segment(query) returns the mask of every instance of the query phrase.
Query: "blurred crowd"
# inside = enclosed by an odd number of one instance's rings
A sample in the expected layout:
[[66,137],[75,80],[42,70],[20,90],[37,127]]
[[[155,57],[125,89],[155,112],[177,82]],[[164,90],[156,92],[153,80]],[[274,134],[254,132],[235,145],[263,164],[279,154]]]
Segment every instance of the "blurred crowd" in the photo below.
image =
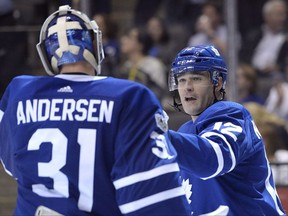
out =
[[[120,26],[116,16],[113,12],[112,1],[104,0],[92,0],[89,15],[97,22],[103,34],[103,40],[105,59],[102,65],[102,74],[141,82],[153,90],[170,116],[170,127],[175,130],[188,116],[176,113],[171,106],[171,96],[168,90],[167,82],[170,65],[176,53],[186,46],[202,44],[214,44],[227,60],[227,42],[228,34],[224,6],[225,0],[180,0],[176,3],[172,0],[135,0],[131,13],[133,18],[124,26]],[[288,162],[288,34],[287,1],[283,0],[238,0],[237,11],[237,22],[238,28],[236,44],[238,55],[238,67],[236,75],[238,96],[237,100],[248,108],[254,117],[257,126],[263,137],[267,150],[268,157],[271,162]],[[9,28],[24,25],[40,25],[48,15],[52,11],[58,7],[59,1],[22,1],[21,6],[30,2],[33,6],[29,13],[23,14],[17,7],[20,1],[0,0],[0,98],[8,83],[14,76],[22,74],[37,73],[42,70],[35,59],[35,66],[27,65],[27,57],[29,38],[26,31],[9,31]],[[279,181],[288,181],[288,176],[279,176]],[[79,1],[64,1],[60,4],[70,3],[79,3]]]

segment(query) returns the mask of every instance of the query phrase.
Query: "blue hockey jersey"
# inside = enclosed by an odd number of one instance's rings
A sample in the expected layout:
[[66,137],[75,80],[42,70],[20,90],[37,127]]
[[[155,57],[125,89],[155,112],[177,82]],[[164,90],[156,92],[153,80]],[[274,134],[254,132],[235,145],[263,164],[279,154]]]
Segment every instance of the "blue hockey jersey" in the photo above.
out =
[[47,207],[64,215],[158,215],[186,215],[187,201],[181,184],[176,152],[169,142],[165,140],[163,134],[167,127],[167,121],[159,103],[149,89],[138,83],[107,77],[93,77],[85,75],[58,75],[54,77],[19,76],[13,79],[3,96],[0,105],[0,158],[7,172],[14,176],[18,183],[18,194],[15,215],[34,215],[37,207],[41,205]]
[[272,174],[266,155],[262,138],[249,112],[242,105],[232,102],[222,101],[216,103],[209,107],[193,122],[192,120],[187,122],[180,127],[179,132],[169,131],[169,136],[178,154],[179,163],[186,192],[192,211],[192,215],[255,215],[285,215],[276,191],[274,185]]

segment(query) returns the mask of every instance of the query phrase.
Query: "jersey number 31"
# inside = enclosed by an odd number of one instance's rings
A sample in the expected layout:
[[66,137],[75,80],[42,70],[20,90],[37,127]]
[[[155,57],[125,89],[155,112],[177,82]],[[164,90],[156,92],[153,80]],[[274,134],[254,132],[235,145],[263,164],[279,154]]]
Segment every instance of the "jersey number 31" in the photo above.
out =
[[[59,170],[64,167],[66,163],[68,140],[66,136],[57,128],[45,128],[41,129],[38,129],[31,137],[28,144],[28,151],[32,151],[39,150],[42,143],[50,142],[52,145],[52,159],[48,162],[38,162],[38,177],[48,177],[53,179],[54,184],[52,189],[48,189],[44,184],[36,184],[32,185],[33,192],[44,197],[58,197],[69,198],[69,182],[67,176]],[[93,204],[93,188],[94,170],[94,166],[96,143],[97,130],[93,129],[80,128],[78,131],[77,141],[80,146],[79,173],[79,181],[78,186],[80,194],[78,204],[79,209],[90,212]]]

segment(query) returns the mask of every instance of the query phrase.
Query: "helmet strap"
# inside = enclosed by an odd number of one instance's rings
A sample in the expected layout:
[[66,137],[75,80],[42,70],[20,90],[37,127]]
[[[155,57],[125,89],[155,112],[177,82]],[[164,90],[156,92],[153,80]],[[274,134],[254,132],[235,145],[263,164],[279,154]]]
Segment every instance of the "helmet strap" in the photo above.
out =
[[180,108],[182,105],[182,103],[178,103],[176,100],[176,91],[173,91],[173,104],[168,104],[176,110],[176,111],[181,112],[189,116],[191,115],[188,114]]
[[225,93],[225,89],[221,88],[220,91],[220,92],[222,96],[222,98],[220,99],[217,98],[216,93],[216,85],[214,85],[213,88],[214,102],[212,103],[216,103],[216,102],[224,100],[226,92]]
[[176,110],[177,111],[182,112],[184,111],[180,108],[182,105],[182,103],[178,103],[176,100],[176,92],[174,89],[173,94],[173,104],[168,104]]

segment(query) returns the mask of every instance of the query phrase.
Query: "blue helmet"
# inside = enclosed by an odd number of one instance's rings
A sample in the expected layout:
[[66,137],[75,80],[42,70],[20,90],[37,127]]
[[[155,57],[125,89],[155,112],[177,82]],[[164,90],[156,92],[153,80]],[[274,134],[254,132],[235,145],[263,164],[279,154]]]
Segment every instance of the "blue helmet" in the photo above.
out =
[[200,46],[187,47],[180,51],[175,58],[172,64],[171,69],[169,76],[169,90],[172,91],[178,89],[177,75],[182,73],[200,71],[206,71],[210,72],[211,80],[214,85],[218,84],[219,76],[222,76],[223,82],[222,90],[224,91],[227,77],[227,68],[225,63],[218,50],[214,46],[208,45],[198,45]]
[[50,75],[54,75],[59,73],[59,67],[66,64],[77,63],[75,62],[86,61],[92,65],[98,76],[101,71],[101,63],[104,58],[101,32],[98,27],[95,21],[90,21],[86,15],[78,11],[72,9],[67,5],[59,7],[59,10],[50,15],[43,24],[40,34],[40,40],[36,47],[46,72]]

